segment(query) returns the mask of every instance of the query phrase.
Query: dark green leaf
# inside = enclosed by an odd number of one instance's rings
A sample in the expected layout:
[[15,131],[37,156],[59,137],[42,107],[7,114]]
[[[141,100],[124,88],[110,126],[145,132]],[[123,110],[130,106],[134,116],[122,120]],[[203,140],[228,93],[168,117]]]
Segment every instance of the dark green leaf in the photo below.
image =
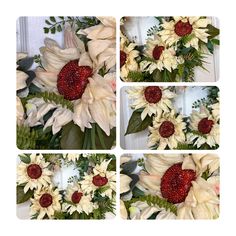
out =
[[[115,127],[110,130],[110,136],[107,136],[105,132],[97,125],[96,124],[96,129],[97,133],[100,132],[101,137],[102,135],[102,141],[101,138],[99,135],[96,135],[96,148],[98,149],[111,149],[114,144],[114,143],[116,139],[116,129]],[[104,142],[106,148],[104,148],[102,144],[100,143],[103,142]],[[99,131],[97,130],[100,129]]]
[[161,72],[157,69],[153,71],[152,75],[153,81],[157,82],[161,82],[162,80],[162,76]]
[[145,196],[145,193],[137,187],[135,186],[133,189],[132,194],[133,192],[133,197],[136,197]]
[[212,39],[211,42],[216,45],[219,45],[220,43],[221,42],[217,39]]
[[57,27],[57,31],[60,32],[62,31],[62,29],[61,25],[58,25]]
[[72,216],[71,214],[71,219],[80,219],[80,215],[76,210],[75,212],[73,212]]
[[17,186],[16,192],[17,194],[17,204],[23,203],[29,200],[33,195],[34,191],[32,190],[28,190],[28,192],[26,193],[24,193],[24,186]]
[[31,67],[34,62],[34,58],[32,57],[26,57],[28,58],[24,58],[18,61],[17,64],[20,66],[16,69],[23,71],[26,71]]
[[54,28],[53,26],[51,29],[51,34],[55,34],[56,30],[55,26]]
[[137,165],[137,161],[130,161],[128,162],[127,162],[122,165],[121,166],[122,170],[121,173],[124,174],[130,174],[136,169]]
[[132,115],[129,121],[127,129],[125,135],[126,135],[139,132],[145,130],[150,124],[151,126],[152,121],[152,117],[151,117],[147,115],[145,119],[143,120],[141,120],[141,112],[136,110],[132,113]]
[[56,21],[55,17],[51,16],[50,19],[51,22],[56,22]]
[[26,81],[27,86],[28,86],[32,83],[33,79],[37,76],[36,75],[34,71],[26,71],[28,72],[24,72],[29,76]]
[[61,212],[55,212],[54,215],[55,219],[65,219],[65,213]]
[[47,25],[51,25],[51,23],[47,20],[45,20],[45,22]]
[[206,32],[209,34],[208,38],[211,39],[219,35],[219,29],[210,24],[208,24],[207,27],[208,31]]
[[25,154],[21,154],[23,155],[19,155],[20,160],[26,164],[29,164],[31,161],[30,156]]
[[82,149],[82,147],[84,139],[84,134],[81,130],[79,126],[75,125],[73,122],[70,122],[62,128],[61,144],[61,148],[64,149]]
[[49,33],[49,28],[45,27],[43,29],[45,34]]
[[206,45],[210,53],[213,54],[214,48],[214,47],[211,41],[209,40],[207,44]]

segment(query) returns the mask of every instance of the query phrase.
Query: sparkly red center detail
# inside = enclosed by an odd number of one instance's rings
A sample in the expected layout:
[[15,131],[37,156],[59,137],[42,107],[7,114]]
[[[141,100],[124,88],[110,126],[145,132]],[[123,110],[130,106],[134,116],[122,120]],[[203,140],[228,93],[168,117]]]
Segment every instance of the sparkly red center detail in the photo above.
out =
[[192,25],[188,22],[190,21],[184,22],[182,22],[181,20],[177,22],[174,27],[174,30],[177,35],[181,37],[191,34],[192,30],[193,30]]
[[40,178],[40,177],[42,174],[42,168],[37,164],[30,164],[27,168],[27,172],[28,176],[32,179],[36,179]]
[[178,163],[173,165],[166,171],[161,179],[161,192],[162,196],[170,202],[174,204],[184,202],[192,185],[192,183],[190,183],[196,179],[196,174],[194,170],[188,169],[182,170],[182,163]]
[[159,132],[161,136],[161,137],[165,138],[169,138],[170,136],[174,134],[175,130],[174,124],[172,122],[168,121],[164,121],[164,123],[163,121],[159,128]]
[[203,134],[207,134],[210,133],[212,128],[214,124],[214,121],[212,120],[208,120],[207,118],[203,118],[203,120],[202,118],[198,124],[198,131]]
[[71,200],[74,204],[78,204],[80,201],[83,195],[83,193],[81,192],[75,191],[72,195]]
[[69,62],[63,67],[58,75],[57,86],[59,93],[64,96],[65,99],[70,100],[75,100],[81,98],[87,85],[89,82],[88,78],[92,76],[92,70],[93,69],[88,66],[79,66],[78,64],[78,60],[74,60]]
[[161,100],[162,96],[162,92],[160,88],[157,86],[149,86],[145,88],[144,95],[147,102],[152,103],[157,103]]
[[46,193],[45,193],[40,197],[39,202],[41,206],[41,207],[46,208],[50,206],[52,204],[53,200],[52,196],[50,194]]
[[121,67],[125,64],[127,57],[126,53],[124,51],[120,50],[120,67]]
[[154,59],[157,60],[159,60],[160,57],[164,49],[164,48],[165,47],[161,46],[156,45],[153,50],[152,54]]
[[95,186],[99,186],[100,187],[106,185],[108,183],[108,179],[105,177],[103,177],[98,174],[99,175],[94,176],[92,182]]

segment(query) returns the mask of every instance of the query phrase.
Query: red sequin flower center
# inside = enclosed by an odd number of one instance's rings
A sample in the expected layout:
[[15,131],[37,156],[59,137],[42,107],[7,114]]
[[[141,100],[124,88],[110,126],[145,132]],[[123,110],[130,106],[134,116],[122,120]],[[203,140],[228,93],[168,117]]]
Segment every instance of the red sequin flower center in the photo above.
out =
[[74,204],[78,204],[80,201],[83,195],[83,193],[81,192],[76,191],[72,194],[71,199],[71,200]]
[[81,98],[87,85],[89,82],[88,78],[92,76],[92,68],[88,66],[79,66],[78,64],[78,60],[74,60],[69,62],[63,67],[58,75],[57,86],[59,93],[64,96],[65,99],[70,100],[75,100]]
[[27,172],[28,176],[32,179],[37,179],[41,177],[42,173],[42,168],[37,164],[30,164],[27,168]]
[[159,133],[161,136],[161,137],[165,138],[169,138],[170,136],[174,134],[175,130],[174,124],[172,122],[168,121],[164,121],[164,123],[163,121],[159,128]]
[[161,179],[161,192],[162,196],[170,202],[174,204],[184,202],[192,185],[192,183],[190,183],[196,179],[196,174],[194,170],[188,169],[182,170],[182,163],[178,163],[173,165],[166,171]]
[[125,64],[127,57],[126,53],[124,51],[120,50],[120,68]]
[[41,207],[46,208],[50,206],[52,204],[53,200],[52,196],[50,194],[46,193],[45,193],[40,197],[39,202],[41,206]]
[[207,118],[203,118],[203,120],[202,118],[198,124],[198,131],[203,134],[207,134],[210,133],[214,124],[214,121],[212,120],[208,120]]
[[145,88],[144,93],[145,98],[147,102],[152,103],[157,103],[161,100],[162,96],[162,90],[157,86],[149,86]]
[[99,175],[94,176],[92,182],[94,185],[100,187],[106,185],[108,183],[108,179],[105,177],[103,177],[98,174]]
[[188,22],[190,21],[184,22],[182,22],[181,20],[177,22],[174,27],[174,30],[177,35],[181,37],[191,34],[192,30],[193,30],[192,25]]
[[157,60],[159,60],[160,57],[164,49],[164,48],[165,47],[161,46],[156,45],[153,50],[152,54],[154,59]]

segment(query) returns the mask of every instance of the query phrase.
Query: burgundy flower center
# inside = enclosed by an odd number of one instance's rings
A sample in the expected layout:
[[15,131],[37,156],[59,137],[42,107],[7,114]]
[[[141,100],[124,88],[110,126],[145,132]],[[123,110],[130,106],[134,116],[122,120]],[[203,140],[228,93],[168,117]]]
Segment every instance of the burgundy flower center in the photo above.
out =
[[183,170],[182,167],[182,163],[179,163],[172,165],[164,174],[161,179],[161,192],[162,196],[170,202],[175,204],[183,202],[187,196],[192,184],[191,182],[195,180],[196,178],[196,174],[194,170],[188,169]]
[[120,50],[120,68],[125,64],[127,57],[126,53],[124,51]]
[[63,67],[58,75],[57,86],[59,93],[64,96],[65,99],[70,100],[75,100],[81,98],[84,92],[86,87],[89,82],[88,78],[92,76],[92,70],[93,69],[88,66],[79,66],[78,64],[78,60],[74,60],[69,62]]
[[192,30],[193,30],[192,25],[188,22],[190,21],[184,22],[183,22],[180,20],[175,24],[174,29],[175,33],[179,36],[181,37],[191,34]]
[[92,182],[95,186],[99,186],[100,187],[106,185],[108,183],[108,179],[105,177],[103,177],[98,174],[99,175],[94,176]]
[[157,60],[159,60],[160,57],[164,49],[164,48],[165,47],[161,46],[156,45],[153,50],[152,54],[154,59]]
[[45,193],[40,197],[39,202],[41,206],[41,207],[46,208],[50,206],[52,204],[53,200],[52,196],[50,194],[46,193]]
[[144,95],[147,102],[152,103],[157,103],[161,100],[162,96],[162,92],[160,88],[157,86],[149,86],[145,88]]
[[169,138],[170,136],[174,134],[175,130],[174,124],[172,122],[168,121],[164,121],[164,123],[163,121],[159,128],[159,133],[161,136],[161,137],[165,138]]
[[83,193],[81,192],[76,191],[72,194],[71,201],[75,204],[79,203],[83,195]]
[[32,179],[36,179],[40,178],[40,177],[42,174],[42,168],[37,164],[30,164],[27,168],[27,172],[28,176]]
[[198,124],[198,131],[203,134],[207,134],[210,133],[212,128],[214,124],[214,121],[212,120],[208,120],[207,118],[203,118],[203,120],[202,118]]

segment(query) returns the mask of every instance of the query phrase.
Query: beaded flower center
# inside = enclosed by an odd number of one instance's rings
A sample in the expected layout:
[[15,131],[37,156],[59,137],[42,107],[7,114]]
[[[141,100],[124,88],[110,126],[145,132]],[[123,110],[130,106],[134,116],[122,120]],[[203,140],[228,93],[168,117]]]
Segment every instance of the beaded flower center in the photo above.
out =
[[207,118],[203,118],[203,120],[202,118],[198,124],[198,131],[203,134],[207,134],[210,133],[214,124],[214,121],[212,120],[208,120]]
[[162,92],[160,88],[157,86],[149,86],[145,88],[144,93],[145,98],[147,102],[152,103],[157,103],[161,100],[162,96]]
[[161,46],[156,45],[153,50],[152,54],[154,59],[157,60],[159,60],[160,57],[164,49],[164,48],[165,47]]
[[30,164],[27,168],[27,172],[28,176],[32,179],[37,179],[41,177],[42,173],[42,168],[37,164]]
[[46,208],[50,206],[52,204],[53,200],[52,196],[50,194],[46,193],[45,193],[40,197],[39,202],[41,206],[41,207]]
[[181,37],[191,34],[192,30],[193,30],[192,25],[188,22],[190,21],[184,22],[180,20],[175,24],[174,29],[175,33],[179,36]]
[[164,123],[163,121],[159,128],[159,133],[161,136],[161,137],[165,138],[169,138],[170,136],[174,134],[175,130],[174,124],[172,122],[168,121],[164,121]]
[[72,194],[71,199],[71,200],[74,204],[78,204],[80,201],[83,195],[83,193],[81,192],[76,191]]
[[98,174],[99,175],[94,176],[92,182],[94,185],[100,187],[106,185],[108,183],[108,179],[105,177],[103,177]]

